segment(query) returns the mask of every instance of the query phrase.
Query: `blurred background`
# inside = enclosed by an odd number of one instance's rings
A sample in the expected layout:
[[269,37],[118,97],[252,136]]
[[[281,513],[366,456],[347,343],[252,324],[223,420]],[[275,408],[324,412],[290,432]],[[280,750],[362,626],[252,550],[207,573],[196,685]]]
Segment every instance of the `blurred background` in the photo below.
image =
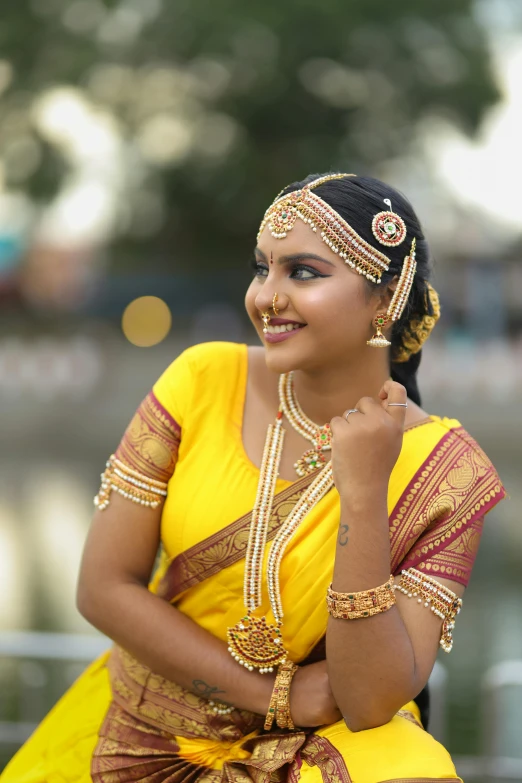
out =
[[[442,656],[447,678],[444,713],[446,746],[473,780],[481,780],[482,759],[494,752],[505,760],[499,779],[521,780],[522,670],[521,472],[522,404],[522,3],[518,0],[439,0],[435,3],[327,0],[288,0],[284,3],[228,0],[31,0],[4,4],[0,29],[0,598],[0,761],[0,770],[23,736],[12,731],[12,723],[38,721],[63,688],[62,673],[49,675],[27,655],[7,654],[11,642],[43,641],[67,637],[27,636],[33,631],[82,634],[85,642],[96,633],[75,611],[75,580],[102,468],[137,405],[166,366],[188,345],[212,339],[254,342],[242,305],[256,232],[264,210],[283,186],[310,173],[339,169],[378,176],[407,193],[421,218],[436,259],[435,285],[442,297],[443,316],[425,351],[421,371],[424,405],[430,412],[459,418],[494,460],[511,498],[490,514],[451,656]],[[507,684],[508,700],[491,707],[490,682]]]

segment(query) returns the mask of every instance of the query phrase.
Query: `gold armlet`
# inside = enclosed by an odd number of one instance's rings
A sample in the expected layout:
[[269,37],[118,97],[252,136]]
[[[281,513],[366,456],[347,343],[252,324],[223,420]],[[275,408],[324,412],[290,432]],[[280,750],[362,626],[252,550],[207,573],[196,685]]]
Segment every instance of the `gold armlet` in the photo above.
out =
[[112,454],[106,464],[106,468],[101,477],[101,487],[94,500],[95,505],[100,511],[105,509],[109,506],[111,492],[114,491],[135,503],[152,508],[158,507],[167,494],[167,483],[152,479],[127,466]]
[[327,594],[327,608],[330,615],[338,619],[359,619],[375,615],[389,610],[395,603],[395,596],[393,590],[394,577],[390,576],[389,580],[384,584],[373,589],[351,593],[343,593],[334,591],[330,585]]
[[448,653],[452,650],[453,643],[452,632],[455,626],[455,619],[462,607],[462,600],[451,590],[436,580],[414,568],[402,571],[400,582],[393,587],[410,598],[416,598],[419,603],[424,603],[425,608],[430,608],[433,613],[443,621],[440,644],[443,650]]
[[291,716],[290,707],[290,689],[293,677],[298,668],[296,664],[289,660],[278,667],[278,672],[276,677],[264,726],[264,730],[271,730],[275,718],[278,727],[284,729],[294,729],[295,727]]

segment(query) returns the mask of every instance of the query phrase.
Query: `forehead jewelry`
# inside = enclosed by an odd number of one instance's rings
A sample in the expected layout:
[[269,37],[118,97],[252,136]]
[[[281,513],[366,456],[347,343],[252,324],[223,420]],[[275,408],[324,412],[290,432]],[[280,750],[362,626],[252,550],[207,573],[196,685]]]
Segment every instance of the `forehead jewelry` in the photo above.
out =
[[405,222],[398,214],[392,211],[392,205],[390,199],[384,199],[384,203],[389,207],[389,211],[382,211],[375,215],[372,222],[372,233],[379,243],[389,247],[395,247],[401,244],[405,240],[407,231]]
[[374,283],[379,283],[383,273],[388,271],[390,262],[387,256],[361,237],[330,205],[314,192],[314,189],[329,181],[355,176],[351,174],[340,173],[320,177],[298,190],[285,195],[279,195],[264,215],[258,234],[258,241],[266,225],[272,236],[277,239],[285,238],[299,219],[309,226],[334,253],[338,255],[353,269]]
[[272,309],[275,316],[276,316],[279,314],[279,310],[276,308],[276,304],[278,300],[278,296],[277,293],[274,293],[272,304]]

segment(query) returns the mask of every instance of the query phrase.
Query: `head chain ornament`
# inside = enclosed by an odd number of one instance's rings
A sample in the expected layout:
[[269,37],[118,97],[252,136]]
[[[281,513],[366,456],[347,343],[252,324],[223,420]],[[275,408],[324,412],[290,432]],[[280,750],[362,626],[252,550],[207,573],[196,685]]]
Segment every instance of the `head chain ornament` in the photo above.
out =
[[313,189],[329,181],[357,175],[344,173],[323,176],[309,183],[302,188],[285,195],[279,195],[265,213],[258,234],[258,240],[266,225],[275,239],[284,239],[294,226],[298,218],[311,227],[314,232],[319,232],[321,239],[353,269],[374,283],[379,283],[383,274],[389,270],[390,262],[386,255],[365,240],[328,204],[315,193]]

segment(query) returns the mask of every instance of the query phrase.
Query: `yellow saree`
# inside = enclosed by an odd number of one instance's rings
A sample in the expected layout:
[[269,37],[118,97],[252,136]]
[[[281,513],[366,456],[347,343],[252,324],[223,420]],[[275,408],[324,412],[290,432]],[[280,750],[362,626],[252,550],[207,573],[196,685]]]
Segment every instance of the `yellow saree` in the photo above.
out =
[[[341,722],[313,730],[263,731],[264,716],[236,710],[229,715],[213,715],[205,700],[156,675],[119,647],[92,665],[60,701],[0,776],[1,783],[78,783],[216,781],[266,783],[305,778],[304,783],[388,783],[459,780],[448,752],[423,729],[416,702],[407,703],[387,725],[354,734]],[[162,556],[149,588],[221,640],[243,614],[243,572],[250,517],[260,473],[244,453],[241,436],[248,363],[246,346],[211,342],[185,351],[160,378],[133,418],[116,454],[144,474],[170,483],[162,515]],[[402,452],[391,476],[388,499],[392,574],[409,567],[467,584],[480,539],[483,517],[505,494],[493,465],[457,421],[431,417],[405,432]],[[339,510],[339,498],[334,488],[313,508],[288,546],[281,568],[281,595],[285,607],[284,644],[294,662],[302,663],[324,658],[323,642],[327,621],[325,594],[332,575]],[[292,483],[278,479],[269,535],[271,540],[313,475]],[[259,612],[272,619],[267,597]]]

